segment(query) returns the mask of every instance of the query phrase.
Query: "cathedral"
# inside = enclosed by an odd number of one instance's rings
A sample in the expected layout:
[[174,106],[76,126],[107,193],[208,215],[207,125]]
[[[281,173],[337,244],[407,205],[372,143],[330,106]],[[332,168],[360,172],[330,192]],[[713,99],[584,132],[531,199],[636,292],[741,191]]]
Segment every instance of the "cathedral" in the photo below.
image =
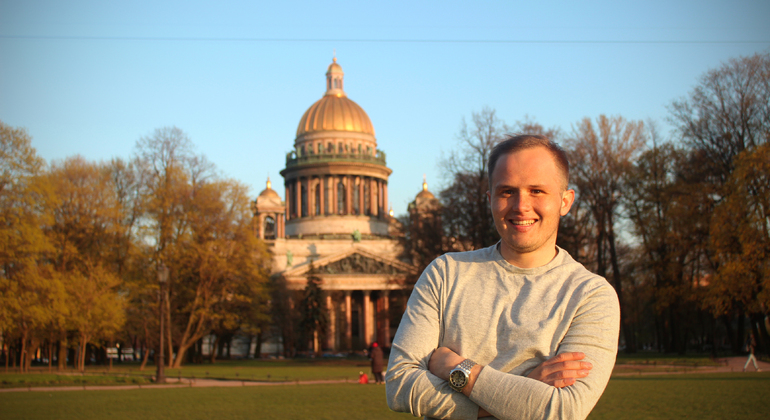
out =
[[[275,190],[270,180],[253,203],[255,234],[267,243],[272,256],[272,281],[282,293],[273,304],[281,308],[274,320],[284,354],[291,355],[302,349],[335,353],[359,351],[376,342],[385,347],[389,347],[405,307],[412,283],[419,274],[414,266],[403,258],[398,223],[388,209],[388,178],[392,171],[387,166],[385,153],[378,149],[373,125],[366,112],[344,93],[344,72],[335,58],[326,71],[326,94],[309,107],[300,119],[292,151],[286,155],[286,166],[280,173],[283,178],[284,201]],[[327,324],[324,333],[308,337],[299,330],[300,304],[309,277],[319,278]],[[427,186],[423,184],[420,198],[427,194]]]

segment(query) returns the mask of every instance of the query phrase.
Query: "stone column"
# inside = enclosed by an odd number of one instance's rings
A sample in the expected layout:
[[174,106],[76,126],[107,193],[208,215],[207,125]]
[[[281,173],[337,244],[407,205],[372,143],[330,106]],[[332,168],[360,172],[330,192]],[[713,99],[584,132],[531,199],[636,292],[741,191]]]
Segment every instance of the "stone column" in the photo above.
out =
[[346,196],[346,209],[345,214],[349,215],[352,214],[352,187],[353,189],[352,177],[348,175],[344,177],[346,186],[345,190]]
[[286,219],[288,220],[290,219],[291,205],[290,207],[291,199],[290,184],[286,183],[288,184],[285,184],[285,195],[286,215]]
[[372,333],[371,322],[372,315],[371,306],[371,302],[370,297],[371,291],[367,290],[363,290],[363,330],[364,346],[368,346],[371,342],[371,337]]
[[359,215],[364,215],[365,213],[365,202],[366,198],[364,194],[364,186],[365,178],[363,177],[359,177],[359,183],[358,187],[359,191]]
[[381,345],[386,347],[390,347],[390,325],[389,302],[389,290],[384,290],[381,292],[383,301],[382,308],[382,312],[381,316],[383,320],[384,324],[384,337],[382,337]]
[[389,207],[390,207],[388,199],[388,186],[386,181],[382,181],[383,183],[383,213],[389,216]]
[[325,209],[326,202],[326,198],[325,198],[327,190],[326,189],[326,176],[322,175],[319,178],[319,190],[320,208],[319,215],[324,216],[326,213],[326,207]]
[[346,323],[346,328],[345,335],[347,350],[352,352],[352,313],[351,294],[351,290],[345,290],[345,301]]
[[335,341],[336,335],[336,315],[333,303],[333,299],[330,292],[326,297],[326,303],[328,314],[328,321],[329,319],[327,334],[327,348],[333,351],[338,351]]
[[314,216],[315,206],[315,196],[314,192],[315,188],[315,179],[311,177],[307,179],[307,185],[306,189],[307,193],[307,197],[308,217]]
[[303,217],[302,216],[302,206],[301,193],[302,183],[301,178],[297,178],[295,181],[295,194],[296,206],[295,204],[296,212],[296,216],[299,218]]
[[379,183],[375,178],[370,178],[370,189],[371,207],[370,205],[372,216],[379,216],[379,209],[380,203],[379,196]]

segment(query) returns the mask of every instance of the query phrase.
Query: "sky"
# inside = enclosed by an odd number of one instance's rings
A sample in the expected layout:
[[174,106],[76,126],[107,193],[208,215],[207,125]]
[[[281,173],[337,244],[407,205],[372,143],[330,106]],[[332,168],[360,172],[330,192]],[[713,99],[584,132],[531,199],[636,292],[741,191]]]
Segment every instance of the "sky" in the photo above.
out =
[[456,147],[461,121],[489,106],[508,125],[529,117],[546,127],[559,127],[567,136],[581,119],[603,115],[656,122],[667,133],[675,137],[667,106],[687,96],[705,73],[732,58],[770,52],[770,1],[564,1],[326,1],[322,2],[280,1],[70,1],[0,0],[0,122],[27,130],[39,155],[49,163],[78,154],[93,161],[133,157],[137,140],[159,128],[175,126],[185,131],[199,152],[215,164],[222,176],[248,184],[255,199],[269,176],[280,195],[286,153],[292,149],[300,116],[325,93],[325,71],[335,55],[345,74],[345,93],[367,112],[375,128],[377,142],[393,172],[389,180],[389,199],[396,214],[402,214],[421,188],[424,174],[434,194],[449,182],[438,161]]

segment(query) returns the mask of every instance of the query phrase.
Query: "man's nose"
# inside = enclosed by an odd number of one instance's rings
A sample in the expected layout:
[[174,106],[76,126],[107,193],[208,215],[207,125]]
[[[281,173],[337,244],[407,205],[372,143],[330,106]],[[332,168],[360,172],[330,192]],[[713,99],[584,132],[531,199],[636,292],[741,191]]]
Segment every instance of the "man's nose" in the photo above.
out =
[[517,193],[519,194],[514,194],[511,198],[512,202],[511,206],[512,210],[523,212],[531,209],[531,199],[525,194]]

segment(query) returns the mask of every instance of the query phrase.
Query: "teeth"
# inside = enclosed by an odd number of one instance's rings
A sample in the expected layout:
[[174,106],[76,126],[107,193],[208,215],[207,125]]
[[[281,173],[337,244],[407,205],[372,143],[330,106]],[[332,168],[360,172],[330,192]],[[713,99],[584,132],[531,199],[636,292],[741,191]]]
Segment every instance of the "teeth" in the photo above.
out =
[[536,222],[533,220],[530,220],[526,221],[511,221],[512,224],[522,226],[528,226],[533,224]]

